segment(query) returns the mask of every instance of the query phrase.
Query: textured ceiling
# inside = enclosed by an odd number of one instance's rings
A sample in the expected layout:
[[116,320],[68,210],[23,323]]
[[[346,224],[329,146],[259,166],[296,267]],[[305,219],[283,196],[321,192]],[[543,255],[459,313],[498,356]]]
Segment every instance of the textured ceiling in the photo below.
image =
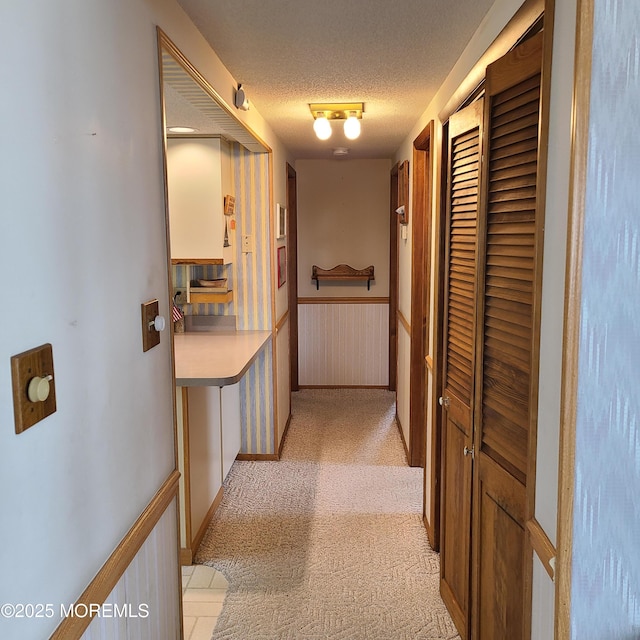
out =
[[[249,99],[296,158],[330,158],[334,147],[348,147],[352,158],[378,158],[391,157],[426,108],[494,0],[365,0],[321,0],[178,0],[231,73],[244,87]],[[312,118],[307,104],[317,102],[365,102],[361,138],[349,142],[334,123],[332,138],[322,143],[312,132]]]

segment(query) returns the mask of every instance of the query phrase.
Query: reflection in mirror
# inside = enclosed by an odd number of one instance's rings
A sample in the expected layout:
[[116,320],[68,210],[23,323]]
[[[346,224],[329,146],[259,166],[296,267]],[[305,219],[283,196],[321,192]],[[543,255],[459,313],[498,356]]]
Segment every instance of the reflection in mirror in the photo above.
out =
[[[272,321],[272,298],[275,285],[273,270],[274,244],[272,240],[273,217],[272,206],[271,150],[239,120],[234,112],[162,32],[158,29],[163,119],[166,127],[185,126],[198,130],[190,134],[173,135],[165,130],[166,222],[170,264],[170,294],[174,303],[172,342],[177,380],[184,379],[178,368],[185,361],[185,346],[190,341],[188,335],[175,337],[176,332],[206,331],[213,329],[270,330]],[[180,473],[180,537],[182,562],[190,564],[207,527],[207,523],[221,496],[223,478],[219,471],[211,472],[215,465],[234,458],[241,448],[241,432],[248,444],[246,453],[274,452],[276,439],[273,398],[274,357],[271,345],[252,365],[252,378],[243,388],[243,394],[237,401],[237,420],[225,421],[223,443],[231,443],[222,460],[212,447],[204,456],[196,438],[207,433],[207,412],[196,403],[190,406],[193,388],[176,390],[176,434],[178,469]],[[241,233],[248,234],[250,251],[244,251],[238,241]],[[235,208],[223,207],[229,196],[234,198]],[[247,419],[240,423],[241,407]],[[270,389],[266,394],[255,389]]]
[[162,59],[161,73],[162,77],[164,117],[167,127],[184,126],[194,128],[200,136],[218,135],[230,141],[237,141],[251,152],[266,152],[270,150],[250,132],[229,110],[212,88],[166,36],[163,32],[159,31],[159,40]]

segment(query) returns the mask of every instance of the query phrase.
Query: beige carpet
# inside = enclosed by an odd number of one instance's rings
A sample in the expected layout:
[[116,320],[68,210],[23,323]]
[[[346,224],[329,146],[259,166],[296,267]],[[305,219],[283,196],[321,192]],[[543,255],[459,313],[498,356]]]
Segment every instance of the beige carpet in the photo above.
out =
[[408,467],[394,417],[394,394],[378,390],[304,390],[293,394],[293,417],[280,462],[235,462],[227,481],[223,501],[195,560],[215,567],[228,578],[230,586],[213,638],[239,640],[313,639],[450,640],[459,637],[438,593],[439,557],[430,549],[422,521],[422,471]]

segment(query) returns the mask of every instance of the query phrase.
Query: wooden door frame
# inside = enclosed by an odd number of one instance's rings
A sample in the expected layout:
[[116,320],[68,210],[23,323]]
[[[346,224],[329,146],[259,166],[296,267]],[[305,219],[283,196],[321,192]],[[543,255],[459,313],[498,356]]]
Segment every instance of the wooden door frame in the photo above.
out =
[[390,179],[390,235],[389,292],[389,390],[397,392],[397,356],[398,334],[398,320],[397,316],[398,304],[398,279],[399,263],[398,240],[398,216],[396,212],[398,205],[398,174],[400,166],[397,162],[391,170]]
[[588,152],[594,21],[594,0],[578,0],[577,19],[575,74],[573,90],[573,111],[572,150],[569,192],[569,224],[567,242],[567,272],[565,290],[564,328],[562,370],[560,452],[558,497],[556,589],[555,598],[555,638],[570,637],[572,582],[573,524],[575,480],[575,465],[579,347],[581,320],[582,259],[584,240],[584,223],[586,207],[586,193]]
[[290,164],[286,162],[287,182],[286,190],[287,214],[287,247],[288,251],[287,264],[289,320],[290,380],[290,391],[299,391],[298,348],[298,295],[297,240],[297,175],[295,170]]
[[435,278],[433,333],[433,387],[430,407],[432,426],[432,456],[430,468],[425,468],[425,485],[427,472],[429,472],[433,489],[430,504],[426,505],[426,489],[424,492],[423,517],[433,549],[439,551],[440,547],[442,490],[442,427],[443,413],[438,399],[443,388],[444,358],[444,333],[443,314],[445,303],[445,264],[446,256],[445,247],[447,230],[445,222],[447,206],[447,188],[448,180],[447,169],[449,121],[443,124],[440,154],[441,161],[439,181],[436,185],[436,199],[438,208],[435,223],[434,235],[436,239],[435,246],[434,264],[436,269]]
[[412,265],[410,375],[410,406],[409,465],[416,467],[425,467],[427,426],[426,395],[427,367],[432,368],[427,351],[429,344],[430,316],[431,268],[431,220],[432,216],[434,121],[432,120],[415,139],[413,145],[413,188],[411,216],[412,220]]

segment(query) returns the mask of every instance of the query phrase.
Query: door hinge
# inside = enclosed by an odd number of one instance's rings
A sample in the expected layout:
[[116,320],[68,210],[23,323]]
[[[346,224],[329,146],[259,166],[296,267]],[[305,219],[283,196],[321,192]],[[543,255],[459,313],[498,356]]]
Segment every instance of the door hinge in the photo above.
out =
[[467,456],[471,455],[472,461],[474,458],[474,449],[473,447],[469,449],[469,448],[465,446],[464,449],[464,455]]

